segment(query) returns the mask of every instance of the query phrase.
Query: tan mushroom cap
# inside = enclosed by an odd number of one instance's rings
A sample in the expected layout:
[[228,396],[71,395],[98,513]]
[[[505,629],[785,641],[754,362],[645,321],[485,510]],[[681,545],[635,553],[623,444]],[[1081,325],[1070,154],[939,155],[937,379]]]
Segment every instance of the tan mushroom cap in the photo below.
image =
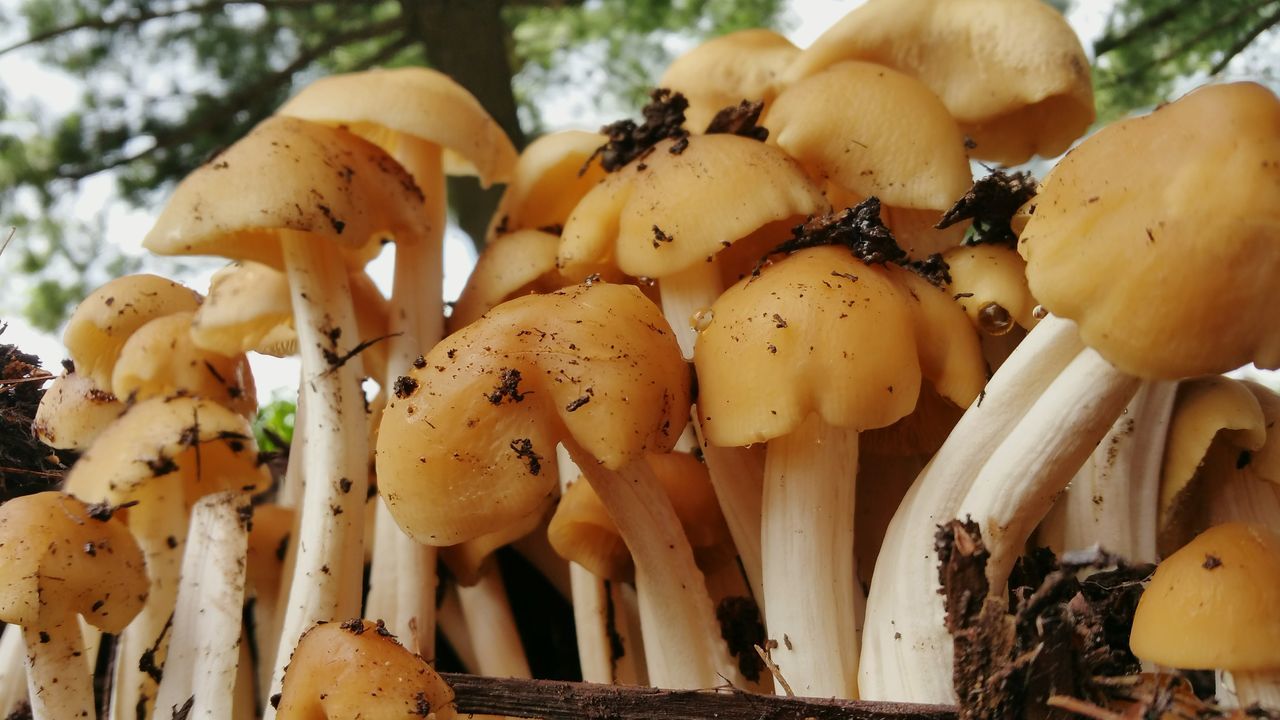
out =
[[99,388],[109,388],[115,363],[121,348],[133,332],[152,319],[175,312],[196,310],[202,302],[198,293],[177,283],[154,275],[139,274],[121,277],[110,281],[88,295],[77,307],[70,317],[63,335],[63,341],[79,373],[88,378]]
[[525,296],[505,303],[433,348],[421,368],[414,368],[384,412],[377,443],[379,489],[400,526],[421,543],[448,546],[490,532],[526,516],[556,489],[555,447],[562,440],[574,442],[608,468],[617,469],[649,452],[664,452],[672,446],[688,419],[689,375],[672,334],[659,310],[633,286],[600,283],[570,287],[552,294]]
[[278,109],[277,114],[296,117],[318,123],[347,125],[354,132],[400,156],[396,144],[422,140],[444,148],[444,170],[450,175],[477,175],[484,185],[506,182],[516,161],[516,151],[510,140],[476,98],[462,86],[443,73],[423,67],[403,67],[334,75],[314,81]]
[[282,268],[281,233],[301,233],[341,249],[349,265],[361,266],[378,251],[380,240],[390,236],[403,240],[427,236],[422,194],[407,171],[381,149],[351,133],[294,118],[269,117],[245,137],[187,176],[178,186],[143,244],[148,250],[165,255],[216,255],[237,260],[251,260]]
[[661,278],[709,260],[726,247],[768,224],[801,219],[826,209],[826,201],[798,164],[776,147],[736,135],[718,134],[689,137],[683,151],[675,155],[671,139],[657,144],[651,154],[618,170],[584,196],[564,226],[558,264],[566,274],[575,275],[580,267],[593,267],[614,259],[620,271],[635,277]]
[[38,438],[48,446],[58,449],[79,449],[88,447],[100,433],[126,411],[126,406],[109,392],[98,388],[88,377],[72,372],[58,377],[46,389],[34,418],[33,428]]
[[[270,485],[270,477],[266,468],[258,464],[256,447],[250,426],[245,418],[213,402],[199,398],[182,397],[178,398],[154,398],[137,403],[116,422],[103,431],[67,474],[64,488],[70,493],[86,501],[119,504],[148,497],[154,492],[181,493],[188,506],[205,494],[225,490],[235,490],[248,493],[259,492]],[[164,477],[177,472],[174,481]]]
[[459,584],[469,587],[478,583],[489,559],[497,550],[520,539],[541,528],[554,502],[554,497],[547,496],[544,503],[538,506],[524,517],[511,524],[459,544],[440,549],[440,558],[447,566]]
[[1274,529],[1229,522],[1207,530],[1160,564],[1142,596],[1134,616],[1130,647],[1140,659],[1170,667],[1189,669],[1222,669],[1230,671],[1274,671],[1280,667],[1280,616],[1275,612],[1280,605],[1280,535]]
[[809,170],[813,177],[839,186],[859,199],[874,196],[894,208],[937,210],[938,217],[971,187],[972,177],[961,131],[940,100],[919,80],[890,68],[866,62],[841,62],[790,86],[778,96],[762,123],[771,131],[770,139]]
[[245,355],[228,356],[196,348],[191,335],[193,312],[179,312],[155,319],[138,329],[123,346],[112,376],[112,393],[131,402],[157,397],[188,395],[208,399],[251,419],[257,412],[256,390],[252,373]]
[[[212,276],[205,302],[195,314],[192,322],[191,335],[196,347],[229,355],[255,350],[273,355],[296,344],[296,334],[292,327],[292,308],[288,284],[284,273],[263,264],[245,261],[233,263],[219,270]],[[281,352],[279,357],[293,352]]]
[[[711,443],[723,446],[747,445],[786,435],[815,412],[828,424],[862,430],[884,427],[907,415],[915,407],[923,372],[943,395],[958,394],[960,403],[981,387],[980,356],[976,338],[958,307],[945,310],[950,301],[936,289],[907,280],[908,272],[863,264],[844,249],[830,246],[801,250],[763,269],[759,277],[746,279],[726,291],[711,308],[712,318],[699,337],[695,359],[699,381],[699,408],[704,433]],[[958,329],[947,332],[958,344],[937,341],[940,326],[933,326],[938,312]]]
[[1015,250],[999,245],[981,244],[953,248],[943,253],[952,279],[947,288],[977,328],[986,334],[999,335],[1007,333],[1015,323],[1025,329],[1031,329],[1038,322],[1033,313],[1037,304],[1028,287],[1025,272],[1025,263]]
[[280,720],[308,720],[417,717],[450,720],[455,717],[452,690],[424,659],[403,647],[381,624],[363,620],[352,620],[347,622],[319,624],[303,634],[293,654],[286,672],[276,715]]
[[606,142],[606,138],[597,133],[570,130],[546,134],[533,141],[521,152],[488,230],[487,237],[489,243],[502,234],[524,229],[538,229],[564,224],[579,200],[606,175],[600,163],[586,164],[598,148]]
[[972,156],[1009,165],[1024,162],[1035,154],[1050,158],[1063,152],[1088,129],[1095,116],[1088,59],[1078,38],[1063,16],[1041,0],[870,0],[849,13],[802,52],[787,72],[786,80],[791,83],[843,60],[863,60],[891,67],[920,79],[940,97],[966,134],[976,142]]
[[[618,581],[630,581],[635,576],[631,554],[603,503],[588,482],[578,481],[571,484],[564,493],[548,528],[548,538],[552,547],[562,558],[578,563],[598,577]],[[726,559],[724,549],[733,543],[720,508],[706,466],[687,453],[649,454],[644,458],[670,499],[699,564],[704,569]]]
[[103,519],[80,501],[61,492],[45,492],[8,500],[0,508],[0,621],[30,627],[62,622],[64,617],[77,613],[104,632],[119,633],[144,606],[149,586],[142,552],[126,526],[117,519]]
[[536,230],[518,230],[509,234],[499,236],[489,242],[481,253],[463,291],[454,305],[448,324],[450,329],[455,331],[479,319],[482,315],[509,298],[525,294],[551,292],[569,284],[558,271],[556,262],[560,240],[559,236]]
[[684,95],[690,104],[685,113],[687,127],[694,132],[702,132],[721,109],[735,105],[744,100],[770,102],[778,93],[780,76],[801,50],[779,33],[766,29],[747,29],[720,36],[704,42],[677,58],[667,69],[658,81],[657,86],[669,88]]
[[1045,179],[1035,209],[1021,236],[1019,250],[1027,260],[1027,276],[1032,293],[1050,312],[1077,321],[1082,339],[1122,371],[1146,379],[1166,379],[1224,372],[1251,362],[1266,368],[1280,367],[1280,325],[1272,321],[1280,301],[1280,117],[1280,101],[1269,90],[1250,82],[1203,87],[1147,116],[1116,123],[1096,133],[1065,157]]

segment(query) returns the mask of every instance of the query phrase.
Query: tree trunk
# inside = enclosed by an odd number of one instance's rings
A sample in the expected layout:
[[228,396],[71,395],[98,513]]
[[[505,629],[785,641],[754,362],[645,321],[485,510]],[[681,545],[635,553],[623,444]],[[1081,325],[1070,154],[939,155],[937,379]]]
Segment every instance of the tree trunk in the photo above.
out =
[[[427,58],[433,67],[449,75],[473,93],[508,135],[519,150],[525,145],[525,138],[519,124],[516,102],[512,88],[512,72],[509,57],[510,30],[500,15],[505,0],[401,0],[406,18],[425,45]],[[500,196],[498,189],[482,189],[474,178],[450,178],[448,185],[449,201],[459,224],[470,236],[478,249],[482,247],[486,228]]]

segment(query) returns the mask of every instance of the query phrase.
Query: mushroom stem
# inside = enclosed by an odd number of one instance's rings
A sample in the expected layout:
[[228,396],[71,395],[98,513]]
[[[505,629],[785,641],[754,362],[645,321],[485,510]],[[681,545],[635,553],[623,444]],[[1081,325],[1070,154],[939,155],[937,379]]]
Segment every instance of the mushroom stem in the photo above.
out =
[[437,615],[438,626],[466,672],[473,675],[479,675],[479,663],[476,651],[472,644],[472,639],[459,601],[456,582],[446,585]]
[[1003,594],[1005,583],[1030,534],[1132,398],[1141,381],[1117,370],[1095,351],[1085,347],[1057,377],[982,466],[955,516],[974,519],[982,530],[984,543],[991,553],[985,572],[993,594]]
[[26,650],[21,627],[13,624],[5,625],[0,638],[0,716],[7,717],[21,704],[27,701],[28,697],[25,663]]
[[1280,525],[1280,485],[1265,479],[1237,475],[1226,479],[1222,484],[1207,493],[1207,525],[1211,526],[1233,522],[1242,522],[1273,527]]
[[982,465],[1060,371],[1078,354],[1082,346],[1073,322],[1049,316],[1041,321],[992,379],[909,490],[886,531],[867,604],[859,672],[859,689],[863,699],[953,703],[951,642],[943,621],[945,612],[942,598],[937,593],[937,558],[934,548],[934,528],[955,517],[960,503]]
[[692,408],[693,423],[716,497],[737,551],[756,603],[763,613],[765,605],[761,551],[761,511],[762,507],[764,460],[757,448],[719,447],[707,442],[697,421],[698,414],[696,405]]
[[472,586],[458,585],[459,599],[476,654],[480,674],[491,677],[532,678],[532,674],[526,657],[501,575],[495,566],[490,566],[481,572],[477,583]]
[[[856,698],[860,630],[864,599],[855,577],[854,539],[855,483],[858,452],[857,430],[832,426],[813,413],[792,433],[770,440],[765,461],[762,536],[766,627],[770,638],[779,644],[769,653],[793,692],[801,696]],[[785,692],[780,682],[776,691]]]
[[1145,382],[1072,481],[1066,492],[1058,501],[1046,524],[1052,520],[1060,534],[1051,545],[1061,550],[1082,549],[1096,544],[1132,562],[1155,562],[1160,479],[1166,438],[1177,388],[1177,382]]
[[32,717],[36,720],[66,720],[76,718],[93,718],[95,712],[92,676],[83,660],[84,648],[83,639],[78,622],[73,615],[60,623],[22,628],[27,648],[27,685]]
[[[302,448],[305,483],[301,508],[301,524],[296,540],[297,554],[268,697],[280,692],[284,669],[302,633],[316,622],[359,614],[363,557],[362,521],[367,482],[368,442],[365,433],[348,431],[364,424],[363,394],[355,366],[343,354],[358,343],[349,283],[340,258],[323,254],[312,246],[315,241],[302,234],[282,233],[282,248],[289,280],[304,378],[301,402],[306,403],[306,446]],[[273,718],[276,710],[268,704],[263,716]]]
[[1267,710],[1275,710],[1280,709],[1280,671],[1266,671],[1244,672],[1239,671],[1231,673],[1236,695],[1240,707],[1247,708],[1255,704]]
[[110,717],[114,720],[135,719],[139,707],[145,707],[149,716],[156,695],[157,680],[142,668],[143,655],[150,654],[150,665],[163,669],[170,639],[168,632],[177,597],[183,549],[188,529],[187,511],[183,504],[179,480],[173,477],[155,479],[149,496],[129,509],[128,525],[144,555],[149,583],[147,600],[142,610],[118,637],[115,652],[116,659],[111,687]]
[[685,360],[692,360],[698,330],[696,326],[698,314],[709,309],[723,290],[718,260],[713,256],[706,262],[698,262],[686,269],[663,277],[658,281],[663,313],[674,332]]
[[565,441],[568,450],[610,514],[634,560],[642,630],[650,683],[657,687],[680,689],[714,687],[727,681],[734,686],[741,684],[741,676],[725,645],[703,577],[694,560],[693,551],[670,501],[649,465],[641,459],[615,471],[605,467],[571,441]]

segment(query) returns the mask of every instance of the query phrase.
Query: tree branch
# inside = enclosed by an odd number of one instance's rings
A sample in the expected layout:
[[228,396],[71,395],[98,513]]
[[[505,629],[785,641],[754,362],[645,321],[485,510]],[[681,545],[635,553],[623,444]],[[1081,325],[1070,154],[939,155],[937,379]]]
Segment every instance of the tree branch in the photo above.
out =
[[1151,30],[1156,29],[1176,18],[1182,10],[1203,0],[1180,0],[1157,12],[1115,35],[1105,35],[1094,43],[1094,53],[1096,57],[1129,43]]
[[581,720],[585,718],[609,718],[613,720],[702,720],[709,717],[727,720],[939,720],[956,720],[956,709],[949,707],[895,703],[785,697],[744,693],[740,691],[674,690],[541,680],[506,679],[441,673],[454,692],[458,712],[554,720]]
[[184,124],[154,134],[155,143],[145,150],[129,155],[120,156],[80,168],[58,169],[53,178],[77,181],[95,174],[127,165],[146,158],[161,150],[190,140],[214,125],[225,122],[229,115],[246,108],[256,99],[279,88],[290,81],[294,75],[339,47],[354,42],[372,39],[395,31],[401,27],[401,18],[395,17],[380,23],[359,28],[346,33],[331,36],[324,42],[304,51],[290,64],[227,96],[216,110],[207,110],[195,118],[189,116]]
[[1254,12],[1277,1],[1275,0],[1261,0],[1255,3],[1239,8],[1234,12],[1219,18],[1218,21],[1204,28],[1192,37],[1149,61],[1141,64],[1113,80],[1111,84],[1122,84],[1132,80],[1148,69],[1164,64],[1190,50],[1216,33],[1229,27]]
[[1225,70],[1228,64],[1264,32],[1280,22],[1280,7],[1276,11],[1267,16],[1242,36],[1226,51],[1224,55],[1210,70],[1210,75],[1215,75]]
[[146,10],[136,15],[127,15],[108,20],[100,17],[93,17],[36,34],[10,46],[0,49],[0,56],[22,48],[42,43],[81,30],[109,31],[139,26],[151,20],[197,14],[208,15],[234,5],[257,5],[268,9],[287,8],[303,8],[332,3],[336,0],[215,0],[201,4],[165,10]]

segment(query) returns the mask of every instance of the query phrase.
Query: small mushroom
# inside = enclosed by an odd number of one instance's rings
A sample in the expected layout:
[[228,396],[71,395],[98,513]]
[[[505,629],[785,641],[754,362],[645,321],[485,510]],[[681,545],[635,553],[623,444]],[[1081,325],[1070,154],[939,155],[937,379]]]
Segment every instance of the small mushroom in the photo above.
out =
[[68,372],[58,377],[47,387],[38,407],[33,425],[36,434],[45,444],[58,449],[82,449],[88,447],[101,432],[126,411],[126,406],[107,390],[100,389],[88,377],[75,372]]
[[580,199],[605,176],[604,169],[597,163],[588,163],[605,139],[601,134],[570,130],[545,134],[531,142],[519,155],[487,233],[486,247],[505,234],[522,230],[537,229],[542,230],[563,225]]
[[770,103],[779,92],[780,76],[801,50],[777,32],[766,29],[747,29],[726,34],[707,40],[674,60],[657,82],[657,86],[671,89],[684,95],[689,101],[686,117],[687,125],[695,132],[703,132],[719,111],[744,101]]

